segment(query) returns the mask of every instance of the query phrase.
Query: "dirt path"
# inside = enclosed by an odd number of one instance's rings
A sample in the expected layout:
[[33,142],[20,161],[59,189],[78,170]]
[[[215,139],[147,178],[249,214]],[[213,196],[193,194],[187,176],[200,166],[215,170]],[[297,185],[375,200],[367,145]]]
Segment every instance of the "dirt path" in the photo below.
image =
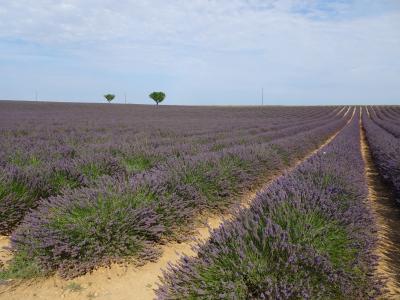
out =
[[[192,250],[193,242],[186,242],[182,243],[172,243],[162,246],[162,256],[155,262],[146,263],[144,266],[140,267],[113,265],[109,268],[100,268],[92,273],[67,281],[55,276],[46,279],[38,280],[34,280],[22,283],[15,287],[9,286],[2,288],[0,285],[0,299],[14,300],[47,299],[71,299],[128,300],[145,300],[154,298],[154,289],[162,273],[161,270],[166,268],[169,263],[176,262],[182,254],[191,255],[195,255]],[[279,177],[291,171],[307,159],[318,152],[325,146],[332,141],[341,130],[334,134],[317,149],[312,152],[289,168],[275,176],[266,179],[267,183],[262,188],[244,195],[241,199],[240,205],[247,207],[255,197],[258,191],[261,191]],[[230,213],[223,216],[215,215],[208,218],[207,225],[199,227],[193,237],[204,239],[209,238],[210,234],[208,227],[212,228],[216,228],[226,219],[230,217]],[[347,124],[354,118],[355,108],[354,108],[352,117]],[[346,116],[350,110],[350,107],[346,113]]]
[[366,175],[368,186],[368,198],[378,226],[378,243],[375,254],[379,257],[377,272],[377,276],[385,276],[387,292],[382,299],[400,299],[400,289],[400,208],[396,203],[395,198],[389,188],[385,185],[374,164],[373,160],[360,119],[361,141],[361,145],[362,153],[366,168]]
[[3,248],[9,246],[9,241],[8,237],[4,236],[0,236],[0,263],[3,263],[9,260],[12,256],[10,252],[6,249]]

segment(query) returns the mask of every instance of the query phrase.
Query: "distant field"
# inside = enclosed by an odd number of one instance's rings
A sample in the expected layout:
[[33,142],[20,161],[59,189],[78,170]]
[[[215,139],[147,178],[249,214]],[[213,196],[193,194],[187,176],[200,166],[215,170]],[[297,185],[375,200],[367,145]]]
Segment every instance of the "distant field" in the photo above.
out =
[[[44,277],[57,273],[64,278],[73,278],[114,262],[127,261],[143,264],[160,257],[160,245],[173,241],[181,241],[196,229],[196,220],[212,212],[224,213],[237,202],[244,192],[257,189],[274,176],[310,157],[266,190],[260,192],[249,209],[237,213],[237,220],[223,225],[199,250],[199,258],[187,258],[166,273],[157,295],[162,299],[214,299],[219,296],[224,299],[246,299],[320,297],[337,298],[373,296],[379,294],[379,284],[369,277],[376,259],[371,255],[375,240],[373,233],[374,221],[366,203],[366,185],[360,147],[360,123],[361,119],[371,151],[380,173],[396,193],[400,194],[399,167],[400,107],[390,107],[220,107],[147,106],[137,105],[0,102],[0,235],[11,236],[13,259],[0,269],[0,279]],[[330,137],[333,141],[319,149]]]

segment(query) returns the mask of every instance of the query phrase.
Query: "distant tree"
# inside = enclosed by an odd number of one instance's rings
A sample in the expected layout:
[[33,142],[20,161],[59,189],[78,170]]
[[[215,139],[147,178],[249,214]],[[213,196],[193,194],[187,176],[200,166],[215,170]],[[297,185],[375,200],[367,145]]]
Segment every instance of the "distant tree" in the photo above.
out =
[[158,104],[162,102],[165,98],[166,96],[164,92],[153,92],[148,96],[156,102],[157,108],[158,106]]
[[111,94],[108,94],[104,95],[104,96],[109,103],[111,103],[111,102],[115,97],[115,95]]

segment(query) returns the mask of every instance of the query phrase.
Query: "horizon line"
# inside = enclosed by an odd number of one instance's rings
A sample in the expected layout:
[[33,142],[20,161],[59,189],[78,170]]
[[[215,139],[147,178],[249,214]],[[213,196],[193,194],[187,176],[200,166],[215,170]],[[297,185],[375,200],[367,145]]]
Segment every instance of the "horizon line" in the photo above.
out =
[[[208,107],[212,106],[221,107],[255,107],[270,106],[268,107],[277,106],[400,106],[400,104],[350,104],[336,104],[329,103],[323,104],[266,104],[264,98],[264,104],[164,104],[160,104],[160,106],[185,106]],[[43,103],[66,104],[93,104],[116,105],[136,105],[149,106],[153,106],[156,104],[144,103],[120,102],[112,102],[110,103],[97,101],[69,100],[46,100],[42,99],[40,100],[18,99],[0,99],[1,102],[21,102],[38,103],[43,104]]]

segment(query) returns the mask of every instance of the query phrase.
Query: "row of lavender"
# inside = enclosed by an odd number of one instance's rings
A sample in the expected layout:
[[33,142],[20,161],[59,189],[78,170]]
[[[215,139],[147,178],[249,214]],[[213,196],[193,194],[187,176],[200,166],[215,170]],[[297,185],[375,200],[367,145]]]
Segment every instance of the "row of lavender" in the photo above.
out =
[[[6,175],[2,181],[9,187],[9,194],[4,193],[8,201],[3,201],[4,209],[3,223],[8,223],[3,228],[8,229],[12,229],[14,224],[18,222],[25,210],[35,204],[34,200],[40,197],[45,197],[59,193],[61,187],[75,188],[81,186],[92,186],[96,185],[97,178],[105,175],[116,176],[122,176],[127,175],[119,164],[114,162],[112,154],[107,151],[101,152],[97,151],[97,155],[92,155],[89,163],[84,160],[86,164],[83,169],[83,173],[77,171],[77,161],[82,163],[82,159],[73,160],[72,162],[65,162],[65,156],[61,167],[54,166],[51,162],[49,168],[38,167],[36,164],[33,169],[37,171],[32,173],[32,168],[24,169],[17,169],[13,166],[7,169]],[[129,163],[129,175],[158,166],[156,162],[162,163],[169,158],[175,159],[177,157],[191,156],[199,152],[192,149],[196,147],[195,143],[187,145],[183,144],[176,146],[169,145],[162,148],[156,146],[152,148],[147,148],[146,152],[140,143],[129,145],[129,150],[135,149],[125,161]],[[324,122],[329,122],[328,118],[318,121],[310,122],[306,125],[276,130],[255,137],[258,138],[257,143],[262,143],[267,140],[272,140],[280,136],[289,136],[315,126],[319,126]],[[219,152],[223,149],[231,147],[235,139],[229,140],[229,147],[220,140],[216,146],[214,142],[213,147],[207,149],[202,146],[202,152]],[[250,145],[247,143],[241,142],[240,145]],[[236,142],[240,136],[236,135]],[[86,177],[87,173],[91,175]]]
[[157,293],[159,299],[367,299],[376,297],[380,292],[380,284],[370,276],[377,259],[372,255],[372,248],[375,244],[373,220],[367,205],[367,189],[364,177],[364,166],[360,149],[360,134],[358,113],[351,123],[329,144],[290,173],[282,176],[257,196],[250,208],[238,211],[235,219],[225,222],[220,228],[213,231],[210,240],[197,244],[197,257],[182,257],[179,263],[170,265],[163,278]]
[[371,107],[367,108],[370,118],[378,125],[384,129],[397,138],[400,138],[400,110],[397,106],[397,109],[395,108],[385,106],[383,107]]
[[369,108],[369,113],[363,113],[363,126],[366,132],[366,135],[374,160],[381,175],[384,179],[394,190],[397,197],[397,200],[400,204],[400,127],[399,122],[395,119],[383,116],[379,108],[373,108]]
[[[287,121],[279,117],[265,120],[255,114],[252,119],[245,114],[246,121],[239,119],[236,129],[231,119],[219,121],[211,127],[212,121],[204,124],[204,113],[196,125],[196,130],[186,125],[187,120],[181,118],[180,122],[185,123],[185,131],[177,130],[175,122],[159,121],[164,123],[164,130],[146,134],[146,129],[138,133],[137,128],[130,129],[126,119],[107,129],[103,128],[104,124],[93,125],[94,119],[85,120],[92,125],[64,123],[65,127],[61,129],[56,126],[54,130],[44,129],[42,124],[46,124],[41,115],[35,117],[43,121],[35,130],[34,124],[28,123],[31,128],[28,136],[20,136],[21,124],[18,130],[6,130],[2,132],[0,163],[0,234],[6,234],[12,231],[29,209],[35,207],[39,199],[60,194],[65,189],[97,186],[103,177],[129,178],[159,167],[177,159],[189,158],[199,154],[212,152],[217,154],[235,147],[239,144],[250,149],[256,144],[260,145],[280,137],[286,137],[337,119],[334,109],[311,110],[310,115],[294,114]],[[218,115],[219,119],[227,118],[224,111]],[[166,113],[170,117],[174,116],[175,111]],[[143,122],[142,127],[146,128],[147,124]],[[56,121],[50,120],[48,126]],[[82,112],[80,117],[86,116]],[[258,121],[258,126],[253,120]]]
[[[7,119],[7,115],[12,115],[13,111],[8,112],[4,108],[1,112],[2,137],[0,151],[0,165],[5,165],[9,162],[14,165],[28,163],[30,159],[37,160],[47,160],[49,156],[56,155],[64,148],[68,148],[68,154],[80,157],[95,150],[108,149],[112,145],[118,145],[135,142],[157,146],[176,140],[184,144],[187,137],[196,137],[200,143],[214,142],[216,138],[220,139],[226,134],[243,131],[250,131],[248,135],[263,131],[274,125],[282,126],[286,117],[286,124],[291,124],[301,116],[307,121],[320,117],[325,113],[329,113],[332,109],[319,109],[311,108],[309,113],[293,114],[289,116],[282,111],[275,109],[270,110],[279,118],[271,118],[271,113],[258,113],[254,110],[247,113],[237,113],[221,110],[212,114],[207,110],[199,112],[197,118],[183,109],[180,117],[176,116],[177,111],[169,111],[158,118],[157,114],[151,114],[143,108],[127,109],[131,114],[132,121],[110,108],[110,113],[99,122],[96,115],[88,117],[84,111],[71,114],[64,112],[69,106],[63,106],[59,108],[62,112],[50,110],[47,106],[43,106],[43,115],[39,113],[30,117],[34,120],[25,121],[18,118],[30,118],[22,114],[13,118],[22,122],[12,128],[11,120]],[[94,114],[100,113],[91,107],[86,109]],[[179,126],[175,120],[184,121],[185,127]],[[54,118],[47,117],[50,112],[54,114]],[[119,119],[114,123],[109,120]],[[118,152],[118,148],[112,150]],[[265,123],[266,118],[269,122]]]
[[190,230],[195,216],[206,209],[220,209],[228,206],[235,194],[254,185],[261,173],[268,171],[273,173],[284,168],[314,149],[332,134],[344,125],[350,114],[344,118],[336,113],[325,119],[324,125],[311,122],[306,126],[301,126],[302,130],[293,132],[285,137],[248,145],[244,144],[190,156],[172,157],[156,167],[131,177],[99,177],[97,184],[91,187],[67,190],[62,195],[42,200],[37,208],[28,214],[22,223],[13,234],[12,241],[16,260],[24,260],[27,268],[38,270],[42,273],[50,273],[58,270],[63,277],[71,277],[85,273],[100,265],[108,264],[113,261],[128,257],[142,260],[154,259],[159,255],[158,246],[169,239],[179,239],[182,234]]

